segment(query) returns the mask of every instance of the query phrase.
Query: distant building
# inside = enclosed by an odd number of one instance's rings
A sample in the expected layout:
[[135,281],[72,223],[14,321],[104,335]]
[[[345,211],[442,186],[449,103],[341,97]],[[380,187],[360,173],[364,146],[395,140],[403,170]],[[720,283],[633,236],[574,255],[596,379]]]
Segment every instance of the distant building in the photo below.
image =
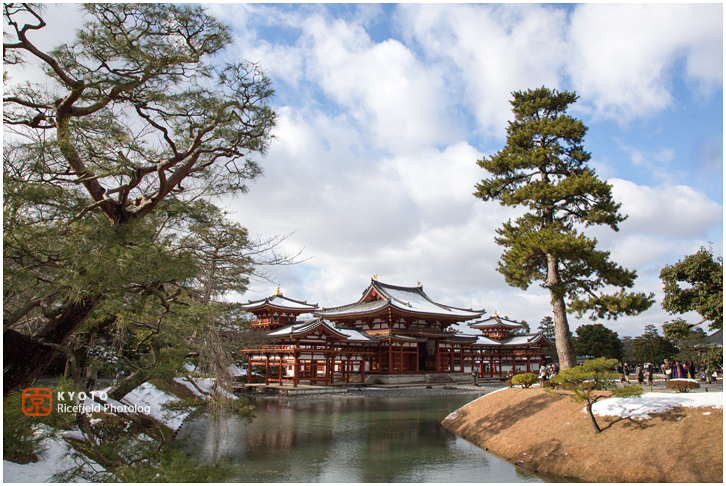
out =
[[[546,348],[554,344],[541,333],[514,335],[523,325],[496,315],[481,321],[484,310],[463,309],[438,303],[429,298],[420,284],[416,287],[405,287],[386,284],[374,278],[358,302],[338,307],[320,308],[315,304],[287,298],[278,290],[273,296],[243,305],[244,309],[257,317],[252,326],[266,331],[263,344],[240,350],[247,357],[249,366],[265,366],[265,383],[275,382],[284,383],[333,384],[339,382],[364,382],[373,375],[383,381],[403,376],[413,377],[436,373],[462,375],[476,373],[481,377],[499,377],[518,372],[534,371],[549,357]],[[466,334],[451,330],[453,325],[465,323],[481,334]],[[297,321],[299,315],[313,313],[314,319]]]
[[707,336],[706,341],[710,344],[715,344],[718,346],[723,347],[723,331],[724,330],[720,329],[716,331],[715,331],[711,334]]

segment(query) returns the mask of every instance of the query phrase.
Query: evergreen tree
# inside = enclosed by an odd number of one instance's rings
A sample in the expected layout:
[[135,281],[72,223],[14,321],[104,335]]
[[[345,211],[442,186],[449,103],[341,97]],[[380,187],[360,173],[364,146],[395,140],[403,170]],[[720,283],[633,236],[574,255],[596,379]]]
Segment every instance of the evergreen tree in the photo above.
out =
[[705,322],[709,322],[709,330],[723,329],[723,260],[721,256],[714,257],[712,250],[701,247],[699,251],[680,260],[675,265],[666,265],[660,273],[660,277],[663,282],[665,295],[662,307],[671,314],[681,314],[692,311],[696,312],[702,317],[701,321],[689,325],[681,319],[677,319],[670,323],[663,326],[666,338],[686,340],[692,328]]
[[644,362],[661,363],[667,358],[673,358],[680,350],[669,340],[659,335],[656,326],[652,325],[647,325],[643,335],[634,338],[632,346],[632,358],[635,362],[646,363]]
[[543,335],[549,339],[554,342],[555,340],[555,331],[554,322],[551,316],[545,316],[540,322],[538,329]]
[[[102,308],[124,302],[129,308],[149,306],[148,297],[156,299],[158,318],[168,318],[167,305],[180,295],[182,285],[194,278],[199,268],[189,250],[170,251],[167,220],[180,222],[196,211],[195,201],[205,197],[246,192],[248,182],[262,171],[253,156],[265,153],[276,117],[267,104],[272,92],[270,81],[256,65],[248,63],[224,64],[219,55],[232,40],[228,29],[198,7],[172,4],[83,4],[90,19],[71,42],[44,53],[33,40],[34,34],[47,26],[40,6],[8,3],[4,5],[5,32],[4,155],[4,394],[30,383],[47,367],[53,357],[89,317],[104,327],[116,321],[116,312]],[[24,85],[15,81],[12,74],[28,62],[42,66],[45,78]]]
[[573,340],[574,348],[577,354],[581,356],[589,356],[595,358],[605,358],[622,360],[624,356],[624,347],[617,333],[607,328],[601,324],[591,324],[579,326],[576,331],[577,335]]
[[617,363],[616,359],[601,358],[586,361],[585,364],[561,371],[561,372],[551,380],[556,383],[566,383],[570,385],[573,391],[571,398],[574,402],[585,404],[591,424],[596,433],[602,432],[595,418],[592,408],[593,404],[601,399],[608,398],[608,395],[597,392],[608,390],[616,397],[623,398],[642,395],[642,389],[641,385],[630,385],[622,387],[617,386],[616,380],[621,375],[613,370]]
[[[607,225],[617,232],[619,223],[626,218],[619,213],[619,204],[613,202],[610,185],[599,180],[593,170],[586,165],[591,155],[583,149],[583,141],[587,129],[582,122],[566,114],[567,107],[577,100],[577,95],[566,91],[559,92],[543,87],[535,90],[514,92],[512,104],[515,119],[509,123],[507,145],[500,151],[477,162],[492,176],[477,183],[475,196],[485,201],[498,200],[502,205],[527,207],[529,211],[514,222],[510,220],[497,230],[496,242],[505,248],[498,266],[508,284],[526,290],[535,281],[541,281],[543,287],[549,290],[553,310],[557,350],[561,367],[565,369],[576,365],[567,316],[568,310],[581,316],[590,310],[592,318],[615,318],[621,314],[634,315],[648,308],[653,303],[653,296],[625,291],[634,285],[636,274],[610,261],[609,252],[596,250],[596,240],[585,236],[578,228],[594,225]],[[601,289],[610,286],[620,288],[614,295],[601,294]]]

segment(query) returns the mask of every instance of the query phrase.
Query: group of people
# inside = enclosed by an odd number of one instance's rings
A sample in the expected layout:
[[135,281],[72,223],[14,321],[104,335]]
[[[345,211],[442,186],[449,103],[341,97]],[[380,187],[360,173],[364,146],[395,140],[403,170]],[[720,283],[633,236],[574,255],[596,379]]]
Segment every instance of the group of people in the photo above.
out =
[[663,374],[663,380],[675,379],[682,378],[695,379],[709,383],[714,383],[713,374],[704,361],[697,369],[695,362],[666,359],[662,365],[658,365],[648,361],[644,364],[638,364],[632,367],[626,362],[618,364],[617,371],[621,376],[620,381],[623,383],[630,383],[630,374],[635,374],[635,380],[641,385],[655,385],[654,374],[659,372]]
[[545,382],[543,381],[549,380],[555,376],[559,373],[559,365],[555,362],[547,364],[543,364],[540,366],[539,373],[540,382]]
[[704,361],[697,369],[695,362],[687,361],[682,362],[678,360],[674,361],[666,359],[663,367],[663,371],[665,375],[665,379],[671,379],[682,378],[695,379],[709,383],[713,383],[713,372],[709,370],[708,366]]

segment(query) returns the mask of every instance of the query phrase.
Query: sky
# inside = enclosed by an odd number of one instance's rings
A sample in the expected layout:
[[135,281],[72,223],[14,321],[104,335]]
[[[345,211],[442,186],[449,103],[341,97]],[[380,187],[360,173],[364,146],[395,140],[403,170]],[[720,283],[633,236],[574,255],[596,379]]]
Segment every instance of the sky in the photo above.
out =
[[[227,61],[256,61],[272,79],[276,94],[271,104],[278,116],[275,138],[261,164],[265,174],[251,185],[249,194],[220,201],[233,219],[261,238],[292,233],[282,247],[292,253],[303,250],[304,263],[271,269],[273,282],[255,282],[240,301],[271,296],[278,284],[285,296],[328,307],[357,302],[373,276],[386,283],[407,286],[422,284],[430,298],[447,305],[479,309],[529,323],[533,331],[551,311],[548,292],[536,283],[526,291],[508,286],[496,268],[503,249],[494,242],[496,228],[523,211],[474,198],[474,185],[489,175],[475,163],[504,147],[513,91],[542,87],[577,92],[579,100],[568,112],[589,126],[584,146],[592,155],[590,166],[610,185],[626,219],[617,233],[606,227],[587,229],[614,261],[639,273],[633,290],[656,294],[656,303],[642,315],[599,322],[623,336],[640,336],[648,324],[659,326],[674,317],[662,310],[661,269],[706,246],[723,255],[723,6],[719,4],[226,4],[207,4],[208,11],[231,26],[235,41],[225,54]],[[570,317],[570,329],[595,321]]]
[[[512,91],[541,87],[577,92],[580,98],[569,112],[590,127],[584,143],[598,176],[609,182],[623,213],[629,216],[617,233],[606,227],[587,230],[616,262],[639,273],[633,290],[656,294],[657,303],[642,315],[601,322],[621,336],[641,336],[647,323],[659,326],[674,317],[662,310],[660,270],[705,246],[723,254],[723,10],[721,4],[599,4],[565,5],[508,4],[208,5],[209,11],[231,24],[236,43],[227,55],[259,63],[273,80],[276,93],[273,104],[279,116],[273,144],[262,162],[265,173],[245,196],[226,202],[233,218],[260,236],[295,232],[286,242],[287,251],[304,250],[305,263],[272,269],[275,283],[257,282],[241,300],[269,297],[278,283],[286,296],[330,307],[357,301],[375,274],[382,282],[407,286],[421,282],[430,298],[445,304],[485,310],[528,322],[533,330],[552,312],[547,291],[536,283],[526,291],[508,286],[496,268],[503,249],[494,243],[495,230],[522,211],[473,198],[474,185],[488,174],[475,163],[505,146]],[[594,321],[570,317],[571,330]]]

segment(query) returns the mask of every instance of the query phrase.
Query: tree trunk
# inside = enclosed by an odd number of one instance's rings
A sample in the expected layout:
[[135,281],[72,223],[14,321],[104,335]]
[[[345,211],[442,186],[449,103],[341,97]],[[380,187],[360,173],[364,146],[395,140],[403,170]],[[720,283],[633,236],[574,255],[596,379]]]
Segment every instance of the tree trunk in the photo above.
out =
[[599,426],[596,421],[596,420],[592,411],[592,402],[588,402],[587,406],[587,410],[590,420],[591,423],[597,434],[601,432],[601,430]]
[[568,326],[566,307],[564,300],[564,292],[561,288],[561,283],[559,278],[558,261],[554,255],[547,254],[548,267],[547,286],[550,289],[551,301],[553,307],[555,334],[555,341],[560,369],[568,369],[577,365],[576,360],[576,355],[571,340],[571,333]]
[[108,397],[114,400],[119,401],[130,392],[147,381],[152,377],[152,368],[142,368],[119,381],[107,391]]
[[67,304],[60,314],[50,319],[39,333],[32,337],[11,329],[6,330],[3,335],[3,395],[7,396],[12,391],[31,385],[47,367],[58,352],[44,343],[63,345],[66,341],[92,312],[100,302],[100,295],[85,297],[77,302]]

